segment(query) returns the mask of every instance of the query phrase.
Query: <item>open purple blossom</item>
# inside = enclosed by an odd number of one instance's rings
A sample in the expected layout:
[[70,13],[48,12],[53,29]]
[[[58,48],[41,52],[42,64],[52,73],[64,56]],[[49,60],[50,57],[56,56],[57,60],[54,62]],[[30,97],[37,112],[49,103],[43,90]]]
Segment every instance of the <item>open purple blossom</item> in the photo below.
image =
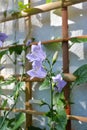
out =
[[41,61],[45,60],[46,56],[46,54],[43,50],[41,44],[41,42],[39,42],[38,45],[32,45],[31,50],[31,54],[27,54],[26,58],[31,62],[36,61]]
[[5,33],[1,33],[0,31],[0,47],[4,46],[3,45],[3,43],[8,37]]
[[44,69],[41,62],[35,61],[32,63],[32,69],[27,72],[27,73],[31,78],[31,79],[36,77],[37,78],[45,78],[47,74],[46,70]]
[[53,81],[55,84],[55,90],[59,92],[60,93],[66,84],[66,83],[63,79],[61,75],[62,74],[59,74],[54,77],[52,77]]
[[8,37],[5,33],[1,33],[0,31],[0,41],[4,42]]

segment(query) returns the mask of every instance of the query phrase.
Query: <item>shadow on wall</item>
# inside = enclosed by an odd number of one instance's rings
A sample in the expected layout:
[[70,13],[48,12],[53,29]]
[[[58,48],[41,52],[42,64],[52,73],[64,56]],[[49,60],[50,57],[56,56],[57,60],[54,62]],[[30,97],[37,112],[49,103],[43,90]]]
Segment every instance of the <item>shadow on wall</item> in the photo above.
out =
[[[86,35],[87,33],[87,24],[86,26],[87,20],[87,2],[80,4],[73,6],[69,7],[69,35],[72,36]],[[38,22],[38,24],[35,24],[33,21],[32,33],[33,31],[33,36],[35,36],[36,40],[48,40],[62,35],[61,31],[62,33],[61,29],[61,25],[57,26],[53,25],[50,24],[52,19],[51,18],[50,13],[45,13],[47,14],[40,14],[36,15],[36,18]],[[82,116],[80,115],[85,116],[87,117],[87,84],[82,84],[84,85],[76,86],[75,86],[72,92],[71,97],[71,98],[74,103],[72,106],[72,114]],[[87,63],[87,45],[86,43],[82,43],[80,44],[75,44],[70,50],[70,69],[72,72],[76,70],[76,69],[82,65]],[[87,123],[75,121],[72,121],[72,129],[75,130],[86,130],[87,128]],[[61,17],[61,12],[60,10],[56,10],[53,12],[56,16],[57,17]],[[58,22],[57,20],[56,22]]]

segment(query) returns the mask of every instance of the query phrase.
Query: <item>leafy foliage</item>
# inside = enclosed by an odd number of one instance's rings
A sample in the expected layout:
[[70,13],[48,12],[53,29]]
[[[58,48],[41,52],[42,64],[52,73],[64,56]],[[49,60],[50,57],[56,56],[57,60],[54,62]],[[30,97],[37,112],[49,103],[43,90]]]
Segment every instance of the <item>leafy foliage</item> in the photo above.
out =
[[87,42],[87,38],[71,38],[70,40],[72,43],[76,43]]
[[25,121],[25,117],[23,113],[18,113],[20,114],[15,115],[15,118],[10,118],[12,119],[6,118],[2,126],[1,125],[4,117],[2,115],[0,118],[0,129],[3,130],[13,130],[11,129],[16,130],[18,130],[22,127],[20,127],[23,123]]
[[40,90],[48,89],[50,85],[49,79],[47,77],[40,86],[39,89]]
[[19,46],[17,45],[18,46],[13,46],[9,48],[10,55],[14,53],[12,52],[14,52],[19,55],[21,54],[23,50],[23,46]]
[[0,59],[6,54],[8,53],[8,50],[1,50],[0,53]]
[[27,9],[28,9],[28,8],[30,4],[29,3],[27,4],[23,4],[23,2],[18,2],[19,10],[22,10],[20,11]]
[[46,3],[52,2],[52,0],[46,0]]
[[87,64],[86,64],[84,65],[83,65],[76,70],[73,74],[77,77],[76,81],[74,81],[74,85],[79,85],[83,83],[86,83],[87,81]]

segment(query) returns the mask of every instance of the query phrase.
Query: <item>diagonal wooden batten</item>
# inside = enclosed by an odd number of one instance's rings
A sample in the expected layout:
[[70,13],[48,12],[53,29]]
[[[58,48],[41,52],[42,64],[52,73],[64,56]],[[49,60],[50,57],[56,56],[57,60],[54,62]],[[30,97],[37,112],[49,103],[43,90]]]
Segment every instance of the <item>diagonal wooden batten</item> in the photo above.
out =
[[[61,38],[52,40],[42,41],[41,40],[41,44],[47,44],[56,43],[60,44],[60,42],[67,41],[73,39],[73,38],[80,39],[80,40],[83,39],[87,38],[87,35],[85,35],[81,36],[71,37],[65,38]],[[0,50],[7,49],[12,48],[10,47],[21,46],[27,46],[24,44],[20,44],[22,45],[13,45],[2,47],[0,47]],[[39,43],[37,42],[33,42],[28,46],[30,47],[32,45],[37,45]]]
[[[86,2],[87,0],[65,0],[63,3],[62,1],[52,2],[50,3],[37,6],[34,7],[29,9],[27,13],[26,13],[22,11],[21,14],[22,15],[14,15],[16,16],[11,15],[6,17],[2,16],[4,17],[1,19],[0,18],[0,23],[8,21],[13,20],[20,18],[26,17],[31,15],[35,15],[35,14],[47,12],[51,10],[60,8],[69,6],[83,2]],[[3,13],[4,15],[4,12]]]
[[[17,74],[19,75],[12,75],[18,80],[20,80],[21,79],[21,81],[28,82],[40,82],[44,81],[44,79],[38,78],[34,78],[32,79],[28,76],[23,76],[22,79],[21,78],[21,75]],[[76,80],[76,76],[71,73],[63,73],[63,77],[65,81],[72,82]],[[4,81],[8,80],[9,77],[6,78],[2,76],[0,76],[0,80]]]
[[[46,113],[44,112],[40,112],[33,110],[20,109],[15,109],[17,108],[13,109],[12,108],[12,112],[20,112],[28,114],[39,115],[44,115]],[[11,109],[6,107],[2,108],[0,106],[0,110],[1,110],[5,111],[3,110],[8,111]]]
[[[21,109],[13,109],[12,112],[21,112],[34,115],[39,115],[44,116],[46,112],[41,112],[33,110],[29,110]],[[87,117],[81,116],[71,115],[67,115],[67,118],[71,120],[76,120],[84,122],[87,122]],[[1,108],[0,106],[0,110],[1,110],[5,111],[3,110],[8,111],[11,109],[6,107],[5,108]]]
[[71,115],[67,115],[67,119],[68,118],[72,120],[76,120],[84,122],[87,122],[87,117],[79,116]]

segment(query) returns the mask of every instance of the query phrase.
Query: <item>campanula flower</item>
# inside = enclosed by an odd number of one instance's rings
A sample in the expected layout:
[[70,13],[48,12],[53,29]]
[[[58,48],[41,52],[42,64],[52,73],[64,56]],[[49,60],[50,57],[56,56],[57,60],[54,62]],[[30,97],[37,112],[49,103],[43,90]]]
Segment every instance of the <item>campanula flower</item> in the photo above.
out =
[[39,42],[38,45],[32,45],[31,50],[31,54],[27,54],[26,58],[31,62],[36,61],[41,61],[45,60],[46,56],[46,54],[43,50],[41,44],[41,42]]
[[63,79],[61,75],[62,74],[59,74],[54,77],[52,77],[53,81],[55,84],[55,90],[59,92],[60,93],[66,84],[66,83]]
[[32,69],[27,72],[27,73],[31,78],[31,79],[36,77],[39,78],[45,78],[47,74],[46,70],[42,67],[42,63],[37,61],[34,61],[32,64]]
[[0,31],[0,47],[4,46],[3,45],[4,40],[5,41],[8,36],[4,33],[1,33]]

